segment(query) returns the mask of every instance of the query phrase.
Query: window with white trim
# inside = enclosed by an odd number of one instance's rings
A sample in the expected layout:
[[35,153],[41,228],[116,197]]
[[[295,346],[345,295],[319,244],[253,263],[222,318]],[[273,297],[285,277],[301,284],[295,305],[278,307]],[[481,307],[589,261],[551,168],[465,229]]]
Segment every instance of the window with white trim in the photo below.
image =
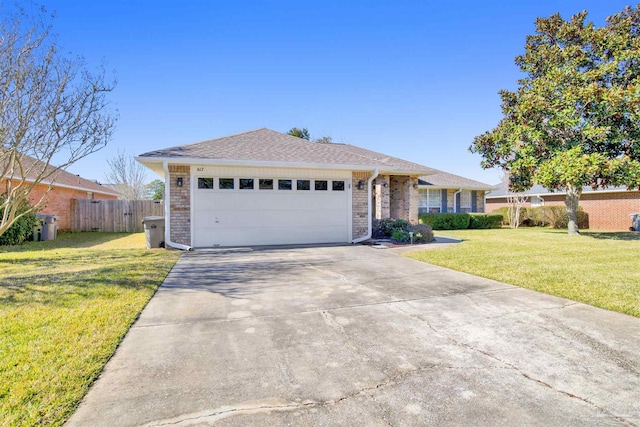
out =
[[469,190],[462,190],[460,194],[460,204],[459,211],[462,212],[471,212],[472,205],[471,198],[471,191]]
[[437,213],[441,212],[441,189],[419,189],[419,194],[418,205],[421,212]]
[[537,196],[531,196],[531,207],[537,207],[544,206],[544,201],[541,197]]
[[429,213],[441,213],[441,190],[429,189],[428,192],[428,204],[427,208]]

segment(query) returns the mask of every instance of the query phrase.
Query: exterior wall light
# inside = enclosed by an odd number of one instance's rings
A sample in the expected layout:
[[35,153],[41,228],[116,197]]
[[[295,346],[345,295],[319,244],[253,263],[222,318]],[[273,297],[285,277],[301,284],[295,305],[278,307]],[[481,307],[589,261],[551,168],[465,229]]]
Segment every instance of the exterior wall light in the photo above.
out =
[[178,177],[176,183],[177,187],[182,187],[183,185],[183,179],[182,177]]
[[357,189],[359,190],[363,190],[365,186],[365,184],[363,180],[359,180],[357,184]]
[[415,183],[411,186],[415,189],[417,189],[419,185],[417,184],[419,183]]

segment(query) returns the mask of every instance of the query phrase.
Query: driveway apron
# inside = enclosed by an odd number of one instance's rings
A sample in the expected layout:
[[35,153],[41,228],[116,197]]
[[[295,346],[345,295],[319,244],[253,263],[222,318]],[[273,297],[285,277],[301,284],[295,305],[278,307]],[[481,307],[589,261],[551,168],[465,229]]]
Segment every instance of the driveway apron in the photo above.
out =
[[640,425],[640,319],[403,258],[389,250],[360,246],[329,247],[213,249],[184,253],[128,334],[67,425],[71,426],[206,425],[235,426],[284,425],[354,426],[471,425]]

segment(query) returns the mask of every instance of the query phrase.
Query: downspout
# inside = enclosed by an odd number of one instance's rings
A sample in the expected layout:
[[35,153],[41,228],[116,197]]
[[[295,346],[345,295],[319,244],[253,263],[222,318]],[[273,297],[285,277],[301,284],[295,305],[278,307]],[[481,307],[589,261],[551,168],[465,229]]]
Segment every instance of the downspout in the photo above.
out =
[[458,213],[457,204],[457,198],[456,196],[461,193],[462,189],[462,188],[460,189],[454,193],[453,197],[454,199],[454,213]]
[[371,238],[372,234],[372,212],[371,208],[372,192],[372,183],[375,178],[379,175],[379,168],[376,168],[372,176],[368,179],[367,183],[368,197],[367,201],[368,223],[368,231],[366,236],[355,239],[352,240],[352,244],[356,244],[367,240]]
[[170,238],[171,234],[170,223],[171,223],[170,219],[171,215],[170,208],[170,176],[168,168],[168,164],[166,160],[163,163],[163,167],[165,174],[165,246],[170,246],[177,249],[191,251],[194,249],[192,247],[182,244],[172,242]]

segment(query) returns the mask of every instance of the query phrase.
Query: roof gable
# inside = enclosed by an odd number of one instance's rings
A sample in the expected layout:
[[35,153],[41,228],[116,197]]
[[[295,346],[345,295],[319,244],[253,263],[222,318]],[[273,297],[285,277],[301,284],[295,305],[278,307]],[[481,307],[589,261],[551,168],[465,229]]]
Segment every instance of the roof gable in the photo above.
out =
[[[117,191],[110,189],[95,182],[86,179],[50,165],[46,165],[46,170],[45,175],[49,176],[40,182],[45,185],[51,185],[54,187],[64,187],[84,190],[91,192],[116,196],[121,195]],[[25,154],[21,154],[21,161],[25,169],[32,169],[30,174],[26,178],[26,182],[32,182],[36,180],[41,171],[45,168],[45,163]],[[19,179],[18,176],[13,179]]]

